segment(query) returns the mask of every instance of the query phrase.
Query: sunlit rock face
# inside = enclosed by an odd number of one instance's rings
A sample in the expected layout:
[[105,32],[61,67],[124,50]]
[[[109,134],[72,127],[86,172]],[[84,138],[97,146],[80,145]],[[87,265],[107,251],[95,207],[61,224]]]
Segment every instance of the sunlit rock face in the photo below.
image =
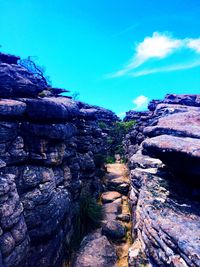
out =
[[133,226],[135,230],[133,235],[134,243],[129,253],[129,258],[130,266],[140,266],[145,264],[149,264],[153,266],[200,266],[200,212],[200,143],[200,119],[199,121],[200,110],[199,95],[167,95],[163,101],[152,101],[149,106],[150,111],[145,113],[137,113],[129,112],[125,120],[136,119],[137,124],[127,136],[124,142],[125,146],[130,170],[131,185],[132,185],[130,197],[132,208],[133,222]]
[[[56,97],[52,92],[59,92],[51,88],[51,97],[40,97],[40,92],[50,90],[40,84],[40,80],[21,66],[17,65],[18,57],[0,53],[0,177],[0,267],[30,267],[34,266],[47,267],[58,267],[62,265],[71,237],[75,232],[73,221],[78,209],[81,188],[86,184],[92,195],[98,196],[101,189],[99,173],[99,166],[96,160],[97,154],[106,154],[107,144],[107,136],[99,127],[98,121],[102,121],[109,125],[118,119],[111,111],[101,108],[74,101],[67,97]],[[117,256],[113,254],[114,260]],[[107,241],[103,240],[106,246]]]

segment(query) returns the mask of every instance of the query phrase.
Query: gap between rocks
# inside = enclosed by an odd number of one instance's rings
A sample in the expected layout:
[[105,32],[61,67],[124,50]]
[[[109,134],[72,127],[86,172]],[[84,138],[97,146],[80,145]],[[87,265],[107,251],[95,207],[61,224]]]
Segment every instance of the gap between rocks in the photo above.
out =
[[78,250],[73,258],[71,263],[65,265],[64,267],[101,267],[105,266],[108,267],[129,267],[128,261],[129,249],[132,244],[132,231],[131,214],[128,197],[130,184],[129,177],[129,172],[125,164],[118,162],[116,163],[105,165],[106,169],[106,173],[102,180],[103,192],[100,197],[99,202],[102,206],[103,210],[103,218],[101,228],[85,236],[82,241]]
[[107,172],[104,178],[104,182],[105,192],[101,196],[101,201],[103,206],[105,219],[104,219],[102,229],[102,233],[107,236],[109,240],[114,247],[116,251],[118,259],[116,265],[118,267],[128,267],[128,252],[130,247],[132,243],[131,226],[131,215],[128,197],[129,190],[130,184],[129,177],[129,173],[127,168],[125,164],[121,163],[115,163],[113,164],[107,164],[106,166]]

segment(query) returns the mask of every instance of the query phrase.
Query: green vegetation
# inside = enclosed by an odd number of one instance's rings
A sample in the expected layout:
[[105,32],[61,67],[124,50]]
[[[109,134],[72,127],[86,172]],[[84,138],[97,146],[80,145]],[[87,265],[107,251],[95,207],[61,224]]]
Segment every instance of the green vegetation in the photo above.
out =
[[115,131],[116,131],[122,134],[126,134],[132,129],[136,122],[133,120],[131,121],[125,122],[121,121],[123,122],[116,122],[115,125]]
[[113,156],[107,156],[105,160],[106,165],[107,164],[111,164],[115,163],[115,157]]
[[111,128],[110,133],[107,139],[107,142],[109,146],[109,156],[114,157],[115,154],[120,154],[123,160],[124,151],[123,146],[123,140],[128,132],[132,129],[135,124],[135,121],[130,121],[128,122],[118,122],[114,123],[113,127]]
[[99,128],[103,130],[108,128],[105,122],[101,121],[98,123]]
[[85,236],[92,231],[100,227],[103,219],[103,210],[101,205],[97,203],[97,200],[92,196],[91,195],[87,189],[88,188],[83,188],[80,197],[80,202],[78,214],[76,216],[73,223],[75,231],[75,233],[71,242],[70,247],[72,251],[76,250],[79,246],[84,236]]

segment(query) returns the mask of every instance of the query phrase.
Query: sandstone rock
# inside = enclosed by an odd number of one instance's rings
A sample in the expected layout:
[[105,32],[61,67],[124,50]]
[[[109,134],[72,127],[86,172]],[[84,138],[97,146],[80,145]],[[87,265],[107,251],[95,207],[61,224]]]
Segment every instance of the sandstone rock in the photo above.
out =
[[22,125],[24,131],[27,132],[27,135],[34,135],[38,136],[42,138],[45,138],[57,140],[67,140],[69,139],[76,134],[76,128],[72,123],[58,124],[40,124],[25,122],[27,123],[23,123],[23,127]]
[[200,140],[192,138],[184,138],[172,136],[164,135],[154,137],[145,141],[143,144],[144,149],[148,154],[160,159],[176,173],[179,173],[189,177],[198,177],[200,173],[200,167],[199,169],[200,159]]
[[0,102],[0,117],[1,119],[6,118],[17,118],[22,117],[25,113],[26,108],[26,104],[20,101],[8,99],[1,99]]
[[196,112],[200,111],[200,108],[198,107],[188,106],[177,104],[170,104],[162,103],[157,105],[155,110],[154,115],[159,116],[164,116],[182,112],[187,112],[192,111]]
[[[32,267],[36,266],[47,267],[55,267],[62,266],[66,249],[66,243],[69,244],[72,237],[76,232],[73,221],[78,212],[78,207],[80,200],[80,192],[83,186],[87,186],[94,197],[98,198],[101,190],[101,184],[99,176],[101,166],[94,161],[95,155],[100,154],[107,155],[107,135],[109,128],[118,118],[112,111],[72,100],[68,97],[58,97],[64,90],[59,88],[50,88],[41,83],[41,80],[21,66],[17,65],[18,58],[0,53],[0,166],[1,170],[0,179],[0,267]],[[113,266],[112,256],[102,260],[103,266]],[[103,132],[99,126],[99,121],[103,121],[107,126],[107,133]],[[102,258],[107,247],[102,251]],[[114,203],[119,207],[121,203]],[[115,213],[108,213],[116,216]]]
[[126,234],[126,230],[125,228],[120,222],[113,220],[114,221],[109,221],[103,224],[102,231],[103,234],[106,235],[106,236],[114,241],[117,240],[124,238]]
[[128,253],[129,259],[128,258],[129,265],[131,267],[137,267],[141,266],[150,267],[152,266],[147,259],[147,258],[143,251],[141,242],[137,239],[138,240],[135,240],[133,244],[129,249],[129,255]]
[[121,199],[122,198],[118,199],[110,203],[107,203],[103,205],[104,215],[104,220],[107,221],[111,221],[116,219],[117,214],[121,213]]
[[116,219],[123,222],[128,222],[126,223],[130,222],[131,218],[129,214],[120,214],[118,215],[117,215]]
[[123,177],[121,177],[117,178],[108,180],[106,184],[107,188],[107,189],[112,190],[114,190],[122,194],[127,195],[129,190],[129,183],[125,181]]
[[141,152],[141,150],[137,150],[139,151],[133,155],[129,160],[129,165],[130,169],[134,169],[139,167],[140,168],[147,168],[151,167],[153,168],[157,168],[162,166],[162,162],[158,159],[152,158],[146,155],[143,155]]
[[121,194],[119,192],[113,191],[107,191],[109,192],[104,192],[101,197],[102,201],[102,203],[108,203],[112,202],[117,199],[121,197]]
[[187,137],[200,138],[200,122],[199,117],[200,109],[199,112],[193,111],[186,112],[182,113],[179,113],[160,118],[158,121],[157,125],[152,127],[147,127],[144,129],[144,133],[150,137],[160,135],[171,135]]
[[[0,159],[4,161],[6,164],[7,165],[16,164],[24,162],[28,157],[28,153],[25,150],[24,141],[22,137],[20,136],[19,136],[15,138],[13,137],[14,141],[3,144],[0,144],[0,148],[2,155],[1,153]],[[9,134],[11,139],[12,134],[15,134],[15,132]],[[9,135],[6,137],[9,138]],[[4,134],[3,132],[2,137]],[[2,133],[1,131],[0,135]]]
[[199,107],[200,105],[200,100],[199,95],[191,94],[170,94],[166,95],[166,96],[164,100],[164,103],[181,104],[181,105],[190,106],[195,106]]
[[26,69],[20,66],[16,65],[10,65],[6,63],[0,63],[0,97],[4,98],[17,97],[37,97],[37,95],[45,88],[41,88],[39,80],[39,78],[36,78],[33,74],[29,73]]
[[20,57],[13,55],[7,54],[0,52],[0,62],[10,64],[17,64],[17,62],[20,58]]
[[111,203],[107,203],[103,205],[103,207],[105,211],[105,213],[114,213],[115,215],[119,213],[120,213],[121,209],[121,200],[117,201],[116,200]]
[[13,122],[0,122],[0,143],[5,143],[11,141],[17,137],[18,129],[19,127],[17,123]]
[[63,121],[68,121],[79,114],[79,110],[76,104],[73,100],[63,97],[57,97],[59,98],[53,97],[44,97],[46,98],[38,99],[21,99],[21,101],[25,102],[27,106],[26,115],[28,119],[39,122],[41,121],[45,122],[52,121],[56,122]]
[[117,256],[115,250],[106,237],[98,233],[93,233],[95,234],[90,234],[84,238],[84,239],[81,244],[81,246],[75,258],[73,265],[75,267],[111,267],[115,266],[117,260]]

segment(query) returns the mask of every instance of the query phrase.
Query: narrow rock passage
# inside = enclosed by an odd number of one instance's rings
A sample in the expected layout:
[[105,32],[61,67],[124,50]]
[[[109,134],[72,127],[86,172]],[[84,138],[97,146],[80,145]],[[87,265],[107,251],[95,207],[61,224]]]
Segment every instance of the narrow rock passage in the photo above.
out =
[[106,166],[107,170],[107,174],[105,176],[104,183],[105,187],[105,191],[102,195],[101,199],[105,214],[102,230],[103,232],[108,238],[115,248],[118,256],[117,267],[128,267],[128,251],[131,244],[131,215],[130,211],[128,198],[129,186],[129,179],[128,170],[125,164],[119,163],[109,164]]

